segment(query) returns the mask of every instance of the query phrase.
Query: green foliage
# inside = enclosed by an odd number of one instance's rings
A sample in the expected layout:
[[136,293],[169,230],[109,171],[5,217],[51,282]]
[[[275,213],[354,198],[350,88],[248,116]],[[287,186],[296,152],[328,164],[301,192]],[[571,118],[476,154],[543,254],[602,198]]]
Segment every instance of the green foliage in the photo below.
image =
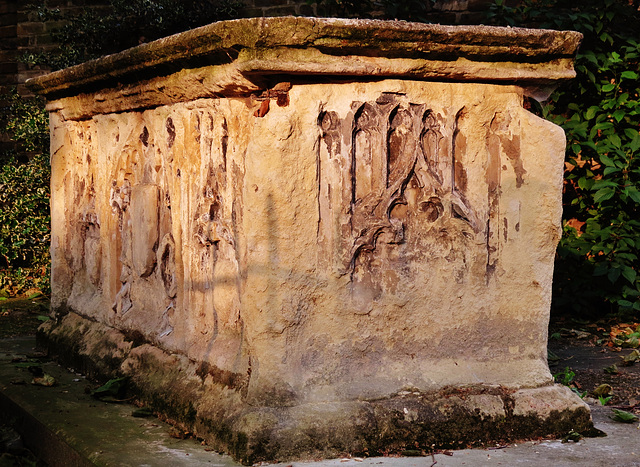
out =
[[562,385],[569,386],[572,384],[575,377],[575,373],[569,367],[565,367],[565,369],[557,374],[553,375],[555,382]]
[[503,0],[497,0],[489,13],[493,21],[502,24],[578,30],[585,36],[575,63],[577,78],[555,92],[539,111],[545,117],[563,127],[567,137],[567,146],[564,202],[564,233],[558,249],[554,282],[554,306],[556,310],[593,314],[599,313],[640,311],[640,275],[638,271],[640,252],[640,103],[639,99],[640,85],[640,40],[636,29],[640,16],[637,6],[626,0],[585,0],[579,3],[557,0],[526,0],[517,8],[507,7]]
[[91,392],[92,397],[103,400],[110,400],[108,401],[121,400],[124,396],[128,387],[129,377],[123,377],[112,379],[107,382],[103,385]]
[[0,289],[11,295],[21,294],[31,289],[37,289],[47,292],[49,288],[48,279],[50,234],[49,229],[49,182],[50,174],[48,156],[48,117],[42,101],[34,98],[23,99],[15,91],[1,99],[8,104],[1,109],[0,119],[12,136],[22,154],[29,153],[29,157],[17,158],[16,153],[0,155]]
[[46,259],[47,244],[49,237],[47,224],[49,220],[48,212],[49,196],[47,187],[49,176],[49,164],[44,156],[38,155],[26,163],[20,164],[11,159],[0,168],[0,237],[2,241],[0,245],[0,254],[7,264],[26,264],[41,265]]
[[613,396],[603,396],[601,395],[597,397],[601,405],[604,406],[611,401],[611,400]]
[[4,124],[6,129],[11,135],[13,140],[21,145],[22,150],[28,152],[44,152],[48,151],[49,138],[48,123],[48,114],[44,107],[44,101],[38,98],[24,99],[14,90],[7,95],[0,96],[0,99],[7,102],[6,106],[1,109],[0,119]]
[[574,381],[575,376],[575,372],[570,369],[570,368],[566,366],[564,370],[554,375],[553,376],[556,383],[564,385],[570,388],[574,392],[581,398],[583,398],[587,395],[586,391],[581,392]]
[[610,417],[612,420],[624,423],[633,423],[639,420],[638,416],[629,412],[613,408]]
[[213,22],[238,17],[242,2],[238,0],[110,0],[107,8],[84,8],[80,14],[67,18],[62,18],[59,11],[40,6],[35,11],[41,19],[65,19],[68,23],[52,33],[53,39],[59,46],[55,51],[23,55],[22,61],[31,65],[44,65],[57,70],[108,54],[113,53],[159,38]]
[[25,163],[19,163],[15,158],[11,158],[0,167],[0,289],[4,289],[14,295],[32,288],[48,289],[47,279],[48,275],[50,233],[49,228],[49,164],[46,156],[38,154]]

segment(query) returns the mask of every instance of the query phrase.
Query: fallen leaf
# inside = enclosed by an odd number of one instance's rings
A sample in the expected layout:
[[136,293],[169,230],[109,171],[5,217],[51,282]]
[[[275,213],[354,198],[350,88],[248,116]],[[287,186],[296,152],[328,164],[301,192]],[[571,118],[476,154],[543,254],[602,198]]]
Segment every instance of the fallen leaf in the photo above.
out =
[[32,383],[32,384],[41,386],[50,387],[54,386],[56,383],[56,381],[54,377],[48,374],[44,373],[43,376],[33,378]]
[[33,368],[37,368],[41,367],[42,364],[39,362],[18,362],[20,363],[16,363],[13,365],[17,368],[28,368],[26,369]]
[[572,442],[576,442],[580,441],[583,437],[583,435],[579,433],[572,430],[562,439],[563,444],[571,441]]
[[638,421],[638,416],[628,412],[618,409],[612,409],[613,415],[609,415],[612,420],[624,423],[632,423]]
[[420,450],[405,450],[401,452],[402,457],[403,456],[412,457],[419,457],[424,456],[424,453]]
[[612,365],[605,368],[604,367],[604,372],[610,374],[618,374],[619,372],[618,368],[616,364],[612,364]]
[[569,333],[573,335],[578,339],[585,339],[589,338],[592,334],[588,332],[580,330],[573,329],[569,329]]
[[96,398],[101,399],[107,397],[117,398],[121,398],[125,391],[128,380],[127,376],[110,380],[102,386],[91,392],[91,395]]
[[623,342],[622,347],[629,348],[637,348],[640,346],[640,342],[638,338],[634,336],[627,339]]
[[623,366],[630,366],[640,360],[640,352],[636,349],[627,355],[622,357],[623,359]]
[[172,427],[169,432],[169,436],[172,438],[177,439],[185,439],[190,435],[186,432],[175,427]]
[[552,351],[548,349],[548,361],[552,362],[559,361],[561,358],[553,352]]
[[611,395],[613,393],[613,389],[611,385],[605,383],[598,386],[594,391],[594,395],[598,397],[603,396],[603,397]]

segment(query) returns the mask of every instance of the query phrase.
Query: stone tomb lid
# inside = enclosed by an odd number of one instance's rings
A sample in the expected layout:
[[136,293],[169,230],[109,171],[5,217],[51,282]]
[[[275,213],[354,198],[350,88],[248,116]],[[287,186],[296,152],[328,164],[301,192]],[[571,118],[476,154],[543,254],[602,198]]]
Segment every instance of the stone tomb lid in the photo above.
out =
[[[29,80],[27,84],[33,91],[53,99],[110,88],[117,88],[164,76],[170,76],[182,70],[225,67],[226,75],[233,74],[254,83],[261,77],[272,75],[324,75],[340,77],[406,78],[422,80],[505,82],[523,85],[546,85],[574,77],[573,60],[582,37],[580,32],[482,26],[450,26],[399,21],[298,17],[271,17],[267,18],[249,18],[219,22],[164,38],[72,67]],[[237,94],[233,87],[221,86],[218,95]],[[251,88],[250,83],[245,85],[234,88]]]

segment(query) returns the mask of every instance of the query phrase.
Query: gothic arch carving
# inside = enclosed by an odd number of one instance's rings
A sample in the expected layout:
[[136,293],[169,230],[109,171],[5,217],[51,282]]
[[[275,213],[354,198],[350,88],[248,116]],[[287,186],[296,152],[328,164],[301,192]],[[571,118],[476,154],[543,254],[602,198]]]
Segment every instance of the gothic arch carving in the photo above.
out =
[[457,185],[455,180],[465,180],[462,168],[456,163],[455,144],[458,121],[464,115],[463,108],[458,111],[452,128],[445,128],[444,119],[425,104],[410,103],[403,95],[385,93],[374,102],[353,102],[350,113],[343,119],[334,111],[321,110],[318,117],[320,136],[318,160],[319,195],[319,239],[332,243],[337,256],[337,267],[344,272],[352,271],[359,255],[365,251],[374,252],[379,241],[398,245],[405,241],[405,222],[402,217],[408,210],[428,223],[453,217],[463,220],[477,233],[480,229],[478,217],[464,196],[464,188]]

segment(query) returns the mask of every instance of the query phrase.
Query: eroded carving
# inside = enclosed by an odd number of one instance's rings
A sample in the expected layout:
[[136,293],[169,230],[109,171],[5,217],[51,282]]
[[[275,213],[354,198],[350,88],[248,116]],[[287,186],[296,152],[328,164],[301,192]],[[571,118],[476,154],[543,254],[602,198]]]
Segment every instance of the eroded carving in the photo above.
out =
[[[207,168],[206,177],[202,191],[202,197],[199,201],[195,226],[195,235],[200,245],[205,246],[216,244],[221,241],[224,241],[230,245],[233,245],[233,236],[231,230],[223,218],[223,205],[220,186],[226,186],[226,180],[225,173],[221,173],[211,165]],[[218,165],[218,169],[222,168]]]
[[85,216],[84,225],[84,262],[88,277],[92,284],[96,286],[100,286],[101,272],[102,248],[100,240],[100,225],[96,214],[93,211]]
[[419,217],[423,222],[434,223],[441,219],[456,218],[462,220],[476,232],[482,230],[478,217],[465,197],[466,173],[459,158],[465,147],[464,136],[460,134],[458,124],[465,114],[461,108],[447,128],[445,116],[436,113],[425,104],[410,103],[403,95],[386,93],[374,102],[353,102],[351,113],[342,119],[333,111],[321,111],[318,122],[321,132],[318,161],[319,187],[320,240],[331,239],[345,269],[353,271],[359,255],[374,251],[378,242],[397,244],[404,243],[407,216]]
[[156,264],[156,250],[158,242],[159,232],[158,218],[159,206],[159,191],[158,186],[149,184],[142,184],[133,186],[131,200],[131,215],[132,257],[133,268],[136,274],[141,277],[148,277],[153,271]]
[[114,304],[112,308],[115,313],[119,315],[123,315],[129,311],[133,306],[130,294],[131,285],[129,281],[122,283],[121,289],[117,292]]
[[160,279],[164,287],[167,297],[171,298],[175,298],[177,291],[177,284],[175,267],[175,244],[171,234],[165,234],[159,244],[157,253],[158,273]]
[[174,125],[173,120],[170,116],[166,122],[165,126],[167,133],[167,146],[170,150],[172,148],[175,141],[176,135],[176,130]]
[[114,214],[118,220],[118,230],[122,232],[123,224],[123,214],[130,204],[131,186],[129,179],[126,177],[120,185],[115,179],[112,182],[110,197],[110,205]]

